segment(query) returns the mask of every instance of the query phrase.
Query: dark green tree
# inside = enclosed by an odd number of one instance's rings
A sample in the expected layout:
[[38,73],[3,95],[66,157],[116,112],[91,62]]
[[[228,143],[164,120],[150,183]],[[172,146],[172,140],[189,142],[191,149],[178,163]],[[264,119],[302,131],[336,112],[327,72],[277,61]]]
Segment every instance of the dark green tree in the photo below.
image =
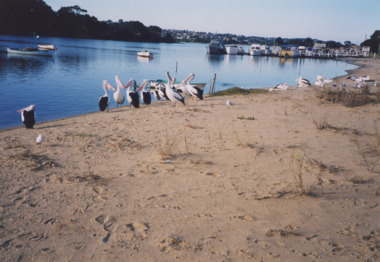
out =
[[360,46],[368,46],[370,47],[370,51],[374,53],[378,53],[379,52],[380,38],[380,30],[376,30],[371,36],[370,39],[368,39],[361,43]]

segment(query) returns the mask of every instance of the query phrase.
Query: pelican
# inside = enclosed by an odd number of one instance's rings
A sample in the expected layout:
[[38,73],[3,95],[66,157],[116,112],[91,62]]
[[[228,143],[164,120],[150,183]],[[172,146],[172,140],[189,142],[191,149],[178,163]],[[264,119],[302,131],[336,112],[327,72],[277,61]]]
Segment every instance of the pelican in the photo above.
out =
[[299,87],[304,87],[311,86],[310,81],[304,78],[300,77],[296,79],[297,84],[298,82]]
[[181,86],[183,82],[187,84],[185,85],[186,89],[184,89],[194,97],[196,97],[200,99],[201,100],[203,100],[203,89],[200,88],[200,87],[193,85],[190,84],[190,82],[193,78],[194,80],[195,75],[196,74],[192,73],[183,81],[182,80]]
[[133,85],[135,90],[135,87],[136,83],[135,81],[132,77],[127,84],[123,87],[123,89],[127,89],[126,93],[127,97],[127,101],[129,102],[131,108],[132,104],[135,108],[139,108],[139,97],[138,93],[134,90],[132,92],[131,90],[131,86]]
[[99,98],[99,107],[100,111],[105,111],[107,109],[108,112],[108,106],[110,102],[108,91],[107,89],[110,89],[116,91],[116,89],[105,80],[103,80],[103,88],[105,92],[105,94]]
[[26,128],[33,128],[34,125],[36,121],[35,120],[35,110],[36,106],[35,105],[31,105],[27,107],[19,110],[17,112],[21,113],[21,117],[22,121],[24,124]]
[[325,78],[321,75],[317,75],[317,81],[323,81],[323,78]]
[[124,102],[125,100],[123,93],[122,94],[121,89],[123,89],[123,86],[120,80],[119,76],[115,76],[115,78],[117,85],[117,91],[113,94],[115,102],[116,102],[118,108],[119,103],[121,106]]
[[157,91],[158,89],[158,94],[161,98],[165,98],[166,100],[170,100],[167,95],[166,92],[166,86],[163,84],[159,84],[157,88],[158,88]]
[[169,72],[167,72],[168,82],[165,88],[166,94],[170,101],[172,101],[174,107],[178,101],[179,102],[183,103],[183,105],[185,105],[184,98],[173,86],[174,81],[175,83],[175,78],[171,78]]
[[148,85],[149,81],[146,79],[145,79],[138,89],[137,92],[140,92],[141,90],[140,97],[141,95],[141,100],[147,105],[149,105],[151,102],[151,97],[150,92],[149,92],[144,88]]
[[152,92],[156,100],[159,101],[161,100],[160,91],[159,93],[160,89],[159,85],[156,85],[154,90]]

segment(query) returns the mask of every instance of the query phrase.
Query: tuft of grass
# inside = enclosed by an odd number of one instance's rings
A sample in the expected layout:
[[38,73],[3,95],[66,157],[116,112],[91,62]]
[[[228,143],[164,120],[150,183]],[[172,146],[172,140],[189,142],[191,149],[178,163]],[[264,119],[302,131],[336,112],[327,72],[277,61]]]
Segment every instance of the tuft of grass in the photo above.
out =
[[269,92],[268,90],[264,89],[245,89],[237,87],[234,87],[232,88],[220,91],[215,92],[209,95],[212,96],[224,96],[237,95],[241,95],[260,94],[264,94]]
[[320,119],[313,118],[313,122],[318,130],[323,130],[329,127],[330,126],[327,121],[326,116]]
[[375,123],[375,128],[374,141],[371,143],[366,143],[365,145],[361,146],[359,142],[360,141],[356,140],[354,142],[357,148],[357,153],[361,156],[362,160],[368,171],[368,172],[373,173],[379,173],[379,172],[375,170],[380,163],[380,132]]
[[179,141],[178,137],[176,136],[171,136],[168,134],[164,137],[157,140],[156,147],[157,153],[158,153],[162,161],[173,159],[177,152]]
[[301,196],[304,195],[311,195],[313,190],[318,186],[322,186],[323,182],[321,168],[313,163],[317,161],[312,161],[307,154],[307,146],[303,151],[303,155],[295,155],[293,151],[291,158],[291,162],[290,164],[293,175],[295,181],[294,186],[295,191]]
[[361,106],[370,103],[376,103],[374,104],[380,103],[380,91],[376,92],[376,94],[371,94],[367,85],[364,85],[361,89],[357,90],[342,89],[331,87],[319,89],[318,97],[323,100],[335,103],[340,103],[347,107],[352,107]]
[[242,120],[255,120],[255,118],[253,116],[251,117],[238,116],[237,119]]

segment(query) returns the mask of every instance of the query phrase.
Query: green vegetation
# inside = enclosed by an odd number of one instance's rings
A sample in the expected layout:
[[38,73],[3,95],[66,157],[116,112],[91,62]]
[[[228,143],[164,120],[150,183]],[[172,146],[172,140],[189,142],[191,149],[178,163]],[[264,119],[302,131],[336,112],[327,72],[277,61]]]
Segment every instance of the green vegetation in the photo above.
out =
[[124,22],[122,19],[115,23],[110,20],[106,21],[99,21],[96,17],[88,15],[86,10],[82,9],[78,5],[66,7],[62,7],[56,12],[42,0],[0,0],[0,35],[36,35],[79,38],[101,39],[114,40],[148,42],[176,42],[170,35],[162,35],[162,29],[156,26],[145,27],[141,22],[135,21]]
[[243,89],[238,87],[234,87],[229,89],[215,92],[209,95],[212,96],[221,96],[238,95],[242,95],[257,94],[261,94],[268,93],[269,91],[265,89]]

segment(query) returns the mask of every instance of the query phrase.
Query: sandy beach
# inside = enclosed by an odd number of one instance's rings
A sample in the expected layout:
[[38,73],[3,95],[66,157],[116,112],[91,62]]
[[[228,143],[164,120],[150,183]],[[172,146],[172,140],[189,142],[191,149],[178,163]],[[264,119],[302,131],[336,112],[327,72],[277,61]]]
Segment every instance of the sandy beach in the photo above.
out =
[[[0,131],[1,172],[0,177],[0,261],[380,261],[380,104],[369,103],[355,108],[319,99],[320,88],[312,86],[261,94],[207,97],[202,101],[186,97],[186,106],[163,101],[136,109],[126,106],[65,119],[36,124],[32,130],[20,127]],[[362,67],[348,73],[380,81],[380,58],[363,59],[357,58],[351,62]],[[339,86],[343,82],[352,85],[345,75],[335,79]],[[38,145],[35,140],[40,133],[46,140]],[[226,106],[226,100],[232,101],[233,106]]]

